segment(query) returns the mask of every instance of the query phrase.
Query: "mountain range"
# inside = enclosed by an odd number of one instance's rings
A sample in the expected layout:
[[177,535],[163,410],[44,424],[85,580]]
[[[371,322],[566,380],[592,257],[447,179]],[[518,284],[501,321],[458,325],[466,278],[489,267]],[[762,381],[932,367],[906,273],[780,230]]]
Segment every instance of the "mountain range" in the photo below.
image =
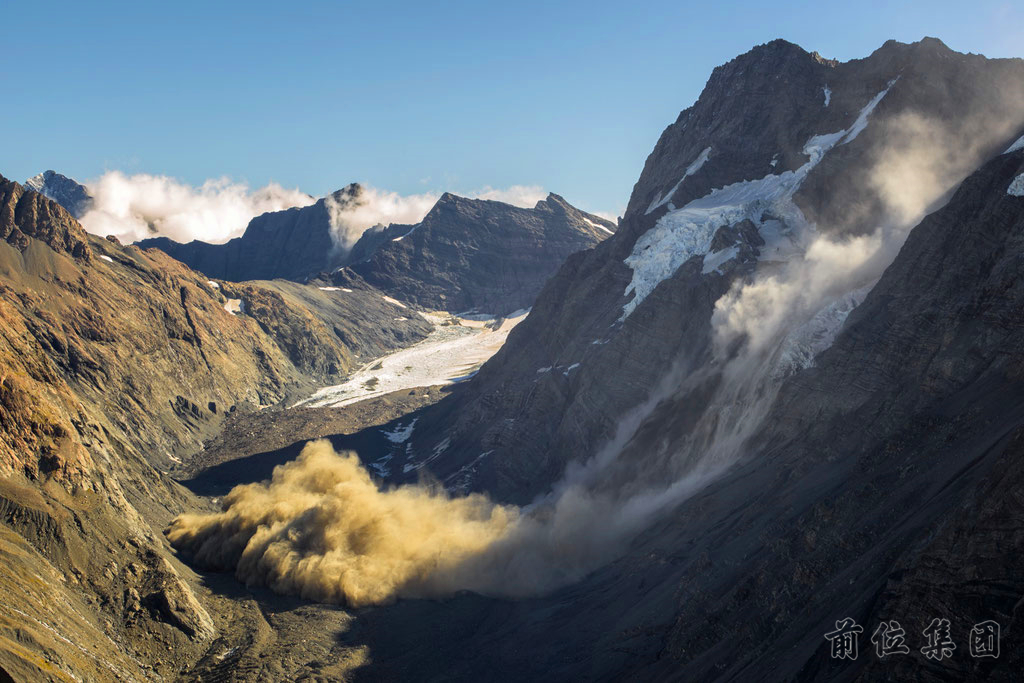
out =
[[[27,187],[0,178],[0,550],[0,582],[9,612],[0,621],[0,673],[16,679],[157,680],[1017,680],[1022,665],[1024,428],[1024,269],[1024,61],[961,54],[930,37],[911,45],[890,41],[865,58],[841,63],[776,39],[715,68],[699,98],[666,128],[648,158],[617,227],[550,195],[531,209],[444,194],[419,224],[376,226],[339,252],[331,209],[361,199],[355,184],[308,207],[257,216],[241,238],[219,245],[149,240],[129,247],[85,232],[74,217],[86,201],[68,179],[48,171]],[[417,386],[343,408],[310,408],[300,398],[378,368],[413,344],[446,346],[460,319],[431,312],[507,314],[530,311],[475,374],[441,387]],[[469,522],[508,520],[504,534],[452,562],[446,545],[425,549],[410,577],[376,601],[356,602],[345,589],[378,561],[380,585],[406,569],[394,558],[432,533],[451,541],[466,527],[403,511],[407,499],[468,510]],[[318,437],[357,453],[365,474],[339,483],[321,444],[303,449]],[[998,659],[968,655],[971,628],[997,622],[1004,642]],[[922,649],[932,621],[944,618],[957,645],[952,657],[931,658]],[[879,624],[905,629],[908,653],[877,658],[871,638]],[[837,658],[827,635],[849,620],[861,626],[859,658]],[[339,534],[343,493],[359,488],[371,518]],[[390,529],[391,514],[408,532],[377,544],[375,533]],[[349,545],[346,557],[333,555],[340,534]],[[198,541],[178,532],[193,523]]]

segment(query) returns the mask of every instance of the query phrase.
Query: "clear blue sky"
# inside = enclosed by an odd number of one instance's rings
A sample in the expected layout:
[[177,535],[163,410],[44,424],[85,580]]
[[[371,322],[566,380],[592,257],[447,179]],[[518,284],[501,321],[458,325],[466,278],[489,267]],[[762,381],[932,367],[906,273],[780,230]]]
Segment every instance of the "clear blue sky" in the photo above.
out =
[[955,49],[995,56],[1024,56],[1024,2],[967,2],[720,2],[420,2],[130,3],[4,2],[0,39],[3,141],[0,145],[0,173],[19,181],[49,167],[84,180],[112,169],[170,175],[193,184],[224,175],[259,186],[271,180],[318,195],[358,180],[402,193],[537,184],[591,210],[621,211],[658,134],[698,95],[712,68],[758,44],[780,36],[839,60],[866,56],[890,37],[905,41],[935,35]]

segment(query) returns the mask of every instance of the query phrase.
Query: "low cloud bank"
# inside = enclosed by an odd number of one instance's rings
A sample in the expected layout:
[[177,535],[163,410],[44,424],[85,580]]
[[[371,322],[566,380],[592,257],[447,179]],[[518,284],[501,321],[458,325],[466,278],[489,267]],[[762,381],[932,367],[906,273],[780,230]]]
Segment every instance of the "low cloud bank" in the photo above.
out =
[[[91,208],[80,220],[86,230],[97,235],[113,235],[126,243],[161,236],[180,242],[196,240],[219,244],[243,234],[249,222],[259,214],[312,205],[317,199],[297,189],[289,189],[273,183],[257,189],[223,178],[208,180],[199,186],[193,186],[167,176],[144,174],[128,175],[120,171],[111,171],[85,185],[93,200]],[[336,240],[340,248],[349,249],[367,228],[380,224],[420,222],[441,195],[436,192],[406,195],[365,185],[358,199],[334,193],[325,198]],[[469,197],[501,201],[518,206],[531,207],[547,195],[540,186],[515,185],[505,189],[484,188],[466,193]]]
[[252,218],[263,213],[312,204],[316,199],[296,189],[288,189],[273,183],[254,190],[245,184],[233,182],[225,178],[208,180],[200,186],[195,187],[166,176],[143,174],[127,175],[119,171],[112,171],[85,185],[93,199],[92,208],[80,220],[88,232],[104,236],[115,235],[124,243],[163,235],[181,243],[196,239],[213,243],[220,243],[241,235]]

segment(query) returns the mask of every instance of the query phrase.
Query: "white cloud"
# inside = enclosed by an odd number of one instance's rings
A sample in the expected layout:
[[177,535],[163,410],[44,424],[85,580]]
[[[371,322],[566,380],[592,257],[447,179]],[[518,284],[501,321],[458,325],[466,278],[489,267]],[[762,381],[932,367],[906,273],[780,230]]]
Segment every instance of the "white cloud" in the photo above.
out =
[[[212,243],[222,243],[243,233],[250,220],[260,214],[313,204],[317,199],[299,190],[285,188],[275,183],[256,189],[227,178],[211,179],[196,187],[167,176],[144,174],[128,175],[120,171],[110,171],[85,185],[94,199],[93,208],[80,220],[88,232],[100,235],[114,235],[126,243],[151,237],[165,236],[180,242],[199,240]],[[339,245],[349,249],[366,229],[377,224],[418,223],[442,195],[436,191],[405,195],[364,184],[360,201],[346,201],[345,197],[327,196],[327,205]],[[544,188],[534,185],[514,185],[501,190],[488,186],[461,194],[466,197],[499,201],[530,209],[548,194]]]
[[100,235],[114,235],[125,242],[163,235],[182,243],[195,239],[218,243],[240,235],[252,218],[263,213],[312,204],[316,199],[296,189],[288,189],[274,183],[255,190],[243,183],[233,182],[226,178],[208,180],[197,188],[169,177],[145,174],[127,175],[119,171],[111,171],[85,185],[94,199],[93,207],[80,221],[88,231]]

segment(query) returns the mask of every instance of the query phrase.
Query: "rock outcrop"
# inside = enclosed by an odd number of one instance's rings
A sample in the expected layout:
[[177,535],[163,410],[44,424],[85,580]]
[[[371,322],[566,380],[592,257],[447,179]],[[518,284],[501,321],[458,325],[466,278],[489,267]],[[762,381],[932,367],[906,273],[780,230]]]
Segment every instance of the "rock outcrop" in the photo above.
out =
[[89,194],[87,188],[70,178],[52,170],[48,170],[25,181],[24,186],[39,193],[63,206],[74,218],[79,219],[92,207],[93,199]]

